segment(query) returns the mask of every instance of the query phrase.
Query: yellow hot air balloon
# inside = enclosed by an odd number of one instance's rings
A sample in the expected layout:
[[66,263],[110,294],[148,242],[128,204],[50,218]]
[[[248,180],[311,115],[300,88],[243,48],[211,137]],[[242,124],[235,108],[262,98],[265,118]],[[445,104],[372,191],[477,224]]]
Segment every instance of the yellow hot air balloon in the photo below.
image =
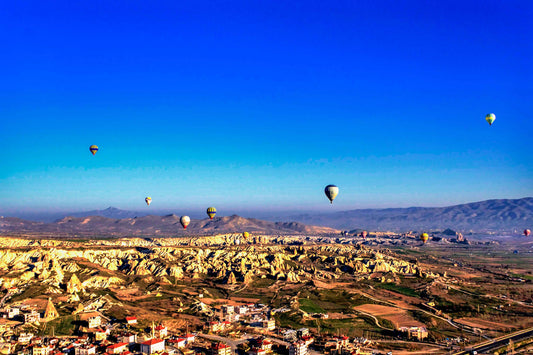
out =
[[152,200],[152,199],[151,197],[147,197],[146,196],[145,201],[148,206],[151,204]]
[[207,214],[211,220],[212,219],[213,219],[216,214],[216,212],[217,212],[215,207],[211,207],[207,208]]
[[243,232],[242,236],[244,236],[242,237],[246,239],[249,238],[250,234],[247,232]]
[[327,185],[325,188],[325,193],[331,204],[338,194],[339,193],[339,189],[337,186],[333,185]]
[[181,215],[180,222],[184,229],[188,228],[187,227],[190,223],[190,217],[188,216],[182,216]]
[[487,114],[485,118],[486,120],[491,126],[494,121],[495,121],[496,117],[494,113],[490,113],[488,114]]
[[422,233],[420,236],[420,238],[423,242],[424,244],[429,240],[429,236],[428,233]]
[[91,145],[89,149],[90,149],[90,151],[94,156],[98,150],[99,149],[97,145]]

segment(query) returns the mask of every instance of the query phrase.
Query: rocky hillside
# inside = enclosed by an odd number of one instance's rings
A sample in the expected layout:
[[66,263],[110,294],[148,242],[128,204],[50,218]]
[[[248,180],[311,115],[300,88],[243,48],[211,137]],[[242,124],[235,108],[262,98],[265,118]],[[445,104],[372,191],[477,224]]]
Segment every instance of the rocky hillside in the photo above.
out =
[[422,270],[418,264],[376,251],[359,244],[329,244],[313,243],[298,246],[276,245],[237,245],[237,237],[227,237],[225,246],[206,247],[205,242],[221,242],[220,237],[204,237],[203,247],[194,247],[189,239],[188,246],[166,246],[161,243],[172,243],[169,239],[147,241],[142,239],[113,240],[79,243],[71,241],[18,239],[6,238],[0,240],[0,288],[20,287],[25,288],[34,283],[45,285],[48,293],[62,293],[65,289],[70,293],[109,288],[114,285],[123,285],[133,277],[145,277],[154,282],[168,283],[183,279],[206,279],[223,284],[241,284],[260,278],[282,280],[293,283],[326,280],[334,280],[345,277],[352,278],[376,278],[383,282],[393,282],[400,275],[417,275],[421,277],[437,277],[438,275]]
[[533,228],[533,197],[518,199],[508,199],[490,200],[453,206],[432,208],[423,207],[377,209],[363,209],[324,214],[310,214],[289,216],[290,219],[306,224],[321,225],[348,230],[358,228],[373,230],[405,231],[412,230],[439,230],[450,228],[459,231],[499,231],[514,232],[515,230],[519,233],[526,228]]
[[56,237],[61,236],[105,237],[110,236],[120,237],[125,236],[176,236],[209,235],[224,233],[231,233],[240,234],[245,231],[253,234],[288,235],[303,234],[307,235],[328,234],[336,234],[340,231],[327,227],[310,226],[295,222],[272,222],[249,218],[244,218],[236,215],[211,219],[192,220],[186,231],[180,225],[180,216],[172,214],[164,216],[147,216],[130,218],[116,219],[100,216],[78,217],[66,217],[52,223],[36,222],[10,217],[0,217],[0,233],[11,235],[35,235]]

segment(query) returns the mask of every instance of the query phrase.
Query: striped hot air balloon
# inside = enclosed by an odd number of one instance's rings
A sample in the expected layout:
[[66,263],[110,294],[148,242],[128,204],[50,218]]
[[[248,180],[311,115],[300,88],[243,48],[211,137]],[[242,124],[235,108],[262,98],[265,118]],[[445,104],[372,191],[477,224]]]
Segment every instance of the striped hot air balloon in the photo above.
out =
[[215,207],[211,207],[207,208],[207,214],[211,220],[212,219],[215,217],[216,213],[217,212]]
[[91,145],[89,149],[92,154],[95,155],[98,150],[99,149],[97,145]]

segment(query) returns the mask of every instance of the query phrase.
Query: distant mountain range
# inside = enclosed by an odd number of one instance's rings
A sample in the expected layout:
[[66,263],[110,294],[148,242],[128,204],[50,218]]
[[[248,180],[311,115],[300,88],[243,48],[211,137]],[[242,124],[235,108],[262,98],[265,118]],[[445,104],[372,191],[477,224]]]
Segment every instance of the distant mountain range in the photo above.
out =
[[[224,217],[216,217],[212,220],[207,218],[206,219],[192,220],[186,231],[180,225],[180,217],[173,214],[164,216],[148,216],[116,219],[97,215],[80,217],[66,217],[51,223],[28,221],[13,217],[0,217],[0,233],[12,235],[55,236],[74,237],[72,236],[90,237],[161,236],[177,236],[208,235],[249,232],[253,234],[286,235],[293,235],[298,234],[315,235],[332,233],[336,234],[340,231],[327,227],[308,226],[298,222],[273,222],[260,220],[252,218],[245,218],[235,215]],[[130,212],[114,209],[106,209],[108,214],[126,215]]]
[[434,230],[440,230],[448,228],[460,231],[506,231],[511,232],[515,230],[520,232],[526,228],[533,228],[533,197],[517,199],[498,199],[457,205],[446,207],[420,207],[377,209],[362,209],[338,212],[294,215],[288,216],[286,220],[296,221],[307,224],[319,225],[348,230],[357,228],[381,231]]
[[148,215],[144,212],[122,210],[111,207],[101,210],[74,213],[70,216],[59,219],[51,223],[30,221],[12,217],[0,217],[0,233],[41,235],[86,236],[126,236],[130,235],[143,236],[204,235],[224,233],[240,233],[245,231],[269,234],[320,234],[335,233],[341,230],[365,229],[371,231],[395,231],[424,230],[431,231],[449,229],[464,232],[486,232],[495,231],[513,233],[519,233],[526,228],[533,229],[533,197],[517,199],[507,199],[489,200],[446,207],[420,207],[377,209],[364,209],[327,213],[315,213],[288,215],[281,217],[265,217],[282,222],[276,222],[242,217],[235,215],[210,219],[193,219],[185,232],[179,223],[179,216],[172,214],[162,216]]

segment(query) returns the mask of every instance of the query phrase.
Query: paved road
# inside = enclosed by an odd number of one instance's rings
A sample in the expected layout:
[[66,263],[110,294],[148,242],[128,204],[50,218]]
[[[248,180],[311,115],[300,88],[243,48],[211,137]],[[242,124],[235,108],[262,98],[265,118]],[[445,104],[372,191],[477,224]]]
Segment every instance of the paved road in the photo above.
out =
[[533,328],[530,328],[519,331],[497,338],[476,345],[471,348],[471,350],[455,353],[455,355],[461,355],[472,354],[473,351],[476,351],[480,354],[488,352],[507,345],[510,339],[515,343],[533,337]]

